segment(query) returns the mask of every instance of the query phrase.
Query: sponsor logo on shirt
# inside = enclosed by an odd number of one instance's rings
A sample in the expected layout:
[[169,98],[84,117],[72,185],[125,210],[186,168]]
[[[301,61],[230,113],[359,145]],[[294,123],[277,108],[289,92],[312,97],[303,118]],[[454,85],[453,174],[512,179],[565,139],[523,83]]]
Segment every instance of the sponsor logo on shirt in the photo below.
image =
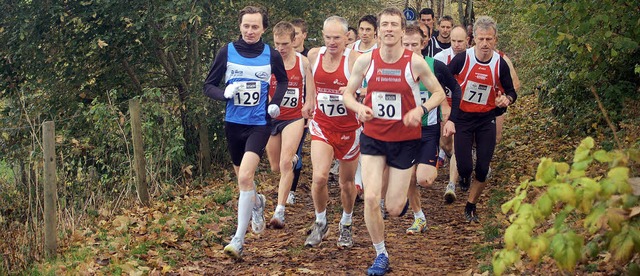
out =
[[476,77],[481,80],[486,80],[488,76],[487,74],[478,73],[477,72]]
[[333,84],[338,85],[344,86],[346,84],[342,82],[338,79],[335,79],[333,83]]
[[269,74],[267,72],[261,71],[260,72],[256,72],[255,75],[257,78],[262,79],[267,79],[269,78]]
[[381,69],[377,69],[377,75],[395,76],[401,76],[401,72],[402,73],[400,69],[385,69],[379,68]]
[[350,136],[344,135],[342,135],[341,138],[341,140],[349,140],[350,138]]
[[246,85],[246,89],[255,89],[257,86],[256,82],[247,82]]
[[242,77],[244,73],[242,70],[232,69],[230,73],[232,79],[233,78]]

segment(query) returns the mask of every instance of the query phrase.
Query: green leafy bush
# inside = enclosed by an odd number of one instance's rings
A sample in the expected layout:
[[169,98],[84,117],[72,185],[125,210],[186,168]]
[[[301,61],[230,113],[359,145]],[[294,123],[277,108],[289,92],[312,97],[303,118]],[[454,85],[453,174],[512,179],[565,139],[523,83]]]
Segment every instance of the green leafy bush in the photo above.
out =
[[[516,190],[516,196],[502,205],[502,212],[506,214],[511,213],[509,220],[511,224],[504,233],[504,242],[505,248],[495,253],[492,262],[494,272],[499,275],[521,258],[523,252],[534,262],[539,262],[543,255],[551,256],[562,271],[573,271],[580,261],[588,262],[598,257],[601,252],[609,252],[612,256],[611,260],[622,266],[627,264],[640,250],[640,209],[639,200],[640,188],[631,185],[639,186],[638,178],[629,179],[629,163],[640,161],[640,149],[634,148],[624,151],[610,151],[600,150],[593,152],[594,140],[589,137],[582,141],[576,150],[572,165],[562,162],[555,162],[547,158],[542,158],[534,180],[523,181]],[[608,166],[608,172],[591,177],[587,175],[591,168],[597,171],[598,166]]]

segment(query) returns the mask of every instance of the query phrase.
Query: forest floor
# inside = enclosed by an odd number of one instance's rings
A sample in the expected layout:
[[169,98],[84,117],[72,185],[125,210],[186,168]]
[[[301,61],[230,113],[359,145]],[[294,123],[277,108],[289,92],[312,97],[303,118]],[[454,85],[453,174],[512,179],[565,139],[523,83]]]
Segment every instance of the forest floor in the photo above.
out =
[[[177,186],[156,196],[151,207],[133,207],[113,213],[100,209],[86,225],[72,230],[67,237],[61,240],[57,259],[34,265],[33,270],[46,274],[95,274],[166,275],[204,274],[219,275],[287,275],[310,274],[333,275],[363,275],[376,257],[363,218],[363,202],[356,203],[353,226],[354,248],[343,250],[337,248],[338,222],[342,211],[339,202],[339,188],[334,180],[329,183],[330,201],[328,206],[329,235],[318,248],[304,248],[306,230],[315,218],[310,192],[311,174],[307,143],[305,165],[297,193],[297,203],[286,208],[286,227],[280,230],[266,229],[261,235],[247,234],[243,259],[237,262],[228,258],[221,252],[236,228],[237,188],[229,170],[219,170],[202,182],[195,181],[186,186]],[[448,175],[448,167],[440,168],[438,177],[433,187],[421,188],[423,209],[427,217],[428,229],[425,233],[411,236],[404,233],[414,220],[411,211],[403,217],[385,219],[386,246],[390,255],[391,275],[489,275],[493,251],[503,247],[502,236],[508,223],[506,216],[500,212],[500,205],[511,198],[516,187],[521,181],[533,178],[541,157],[549,157],[555,160],[571,160],[573,151],[583,137],[556,136],[562,126],[553,120],[548,111],[539,108],[535,94],[521,97],[516,105],[509,109],[503,140],[498,146],[491,166],[493,170],[488,186],[478,204],[480,223],[466,223],[463,212],[467,194],[457,190],[457,200],[452,204],[444,204],[443,195]],[[267,197],[266,219],[271,218],[276,202],[278,176],[270,172],[265,158],[256,174],[259,192]],[[515,274],[557,271],[549,259],[538,265],[516,265]],[[638,126],[629,126],[627,133],[634,134],[627,140],[632,142],[638,139]],[[597,141],[602,138],[600,133],[591,133]]]

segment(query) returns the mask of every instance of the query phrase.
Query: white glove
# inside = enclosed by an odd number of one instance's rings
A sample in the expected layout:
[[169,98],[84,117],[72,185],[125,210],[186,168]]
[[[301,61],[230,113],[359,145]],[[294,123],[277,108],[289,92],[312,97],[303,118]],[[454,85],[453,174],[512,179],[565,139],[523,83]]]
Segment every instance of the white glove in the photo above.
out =
[[224,92],[224,97],[227,99],[232,99],[234,95],[235,94],[236,94],[241,87],[240,83],[232,83],[228,85],[227,85]]
[[270,104],[268,107],[268,114],[272,117],[270,118],[275,118],[279,116],[280,114],[280,109],[278,105],[274,104]]

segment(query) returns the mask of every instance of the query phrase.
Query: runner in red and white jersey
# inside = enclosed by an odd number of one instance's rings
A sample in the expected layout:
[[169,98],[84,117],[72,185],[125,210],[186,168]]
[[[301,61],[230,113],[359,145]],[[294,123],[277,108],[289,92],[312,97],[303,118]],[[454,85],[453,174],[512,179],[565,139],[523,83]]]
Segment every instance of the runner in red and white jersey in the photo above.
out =
[[[496,129],[495,118],[500,108],[504,108],[513,103],[517,97],[512,81],[509,69],[504,60],[494,51],[497,32],[496,23],[490,16],[480,16],[474,26],[474,37],[476,45],[463,53],[456,55],[449,65],[451,72],[458,80],[463,92],[459,113],[455,120],[447,122],[444,129],[445,135],[455,133],[454,142],[461,189],[470,189],[465,210],[465,218],[470,222],[479,222],[476,210],[476,203],[485,186],[491,159],[494,152],[496,141]],[[473,171],[472,160],[472,147],[476,143],[476,153],[475,178],[471,184],[471,175]],[[504,94],[498,94],[499,89],[503,89]]]
[[[298,159],[296,152],[303,135],[304,127],[304,121],[302,117],[303,95],[305,84],[312,90],[313,82],[310,71],[308,60],[294,49],[293,44],[295,33],[295,29],[293,25],[285,20],[275,25],[273,30],[275,47],[283,59],[288,79],[288,86],[281,104],[281,114],[277,119],[272,121],[272,127],[269,140],[266,147],[269,162],[273,172],[280,172],[280,178],[278,188],[278,199],[273,216],[269,223],[269,227],[279,229],[285,227],[285,207],[294,177],[293,165],[297,163]],[[272,76],[270,93],[274,92],[274,80]]]
[[359,145],[360,123],[357,119],[354,112],[346,108],[340,88],[346,85],[355,60],[359,54],[346,48],[346,34],[348,30],[348,23],[343,17],[331,16],[324,21],[322,32],[325,46],[318,48],[311,49],[308,55],[311,65],[315,87],[315,91],[307,91],[307,101],[303,109],[303,115],[307,118],[314,117],[309,123],[309,131],[312,135],[311,148],[311,159],[313,168],[312,185],[312,195],[316,217],[310,233],[305,242],[306,246],[316,246],[320,244],[327,234],[328,226],[326,216],[329,193],[327,185],[330,168],[334,157],[339,160],[339,181],[343,211],[339,226],[338,247],[351,247],[353,243],[351,232],[353,208],[356,194],[354,179],[360,149]]
[[[392,216],[399,216],[404,208],[407,200],[407,192],[420,142],[420,128],[422,116],[439,105],[445,98],[444,92],[425,60],[420,56],[404,49],[401,43],[402,36],[406,25],[406,21],[401,11],[395,8],[386,8],[379,16],[379,34],[381,41],[381,47],[373,52],[364,54],[358,58],[344,93],[345,104],[350,110],[357,111],[359,119],[364,122],[364,132],[361,136],[360,144],[362,153],[361,161],[365,200],[365,222],[376,252],[376,258],[367,272],[368,275],[384,275],[389,269],[389,260],[384,241],[384,224],[380,208],[384,180],[393,179],[389,184],[385,198],[387,212]],[[370,99],[364,101],[370,105],[358,103],[354,94],[366,77],[368,81],[367,95]],[[420,105],[420,94],[417,79],[433,94],[424,104]],[[384,132],[385,129],[397,129],[402,133]],[[388,169],[388,179],[383,178],[383,172]]]
[[[445,136],[443,131],[441,131],[440,144],[440,151],[438,155],[438,164],[443,165],[446,158],[449,157],[449,181],[446,187],[444,195],[445,202],[450,204],[454,202],[456,198],[455,190],[458,179],[458,174],[455,154],[454,149],[454,134]],[[438,60],[448,65],[455,56],[455,55],[466,51],[467,47],[467,38],[466,29],[461,26],[456,26],[451,31],[451,47],[435,55],[434,59]],[[447,107],[442,106],[442,110],[447,110],[451,107],[452,103],[451,95],[450,91],[446,90],[447,98]],[[443,116],[444,117],[442,127],[444,127],[449,116]],[[442,111],[444,115],[449,112]]]

